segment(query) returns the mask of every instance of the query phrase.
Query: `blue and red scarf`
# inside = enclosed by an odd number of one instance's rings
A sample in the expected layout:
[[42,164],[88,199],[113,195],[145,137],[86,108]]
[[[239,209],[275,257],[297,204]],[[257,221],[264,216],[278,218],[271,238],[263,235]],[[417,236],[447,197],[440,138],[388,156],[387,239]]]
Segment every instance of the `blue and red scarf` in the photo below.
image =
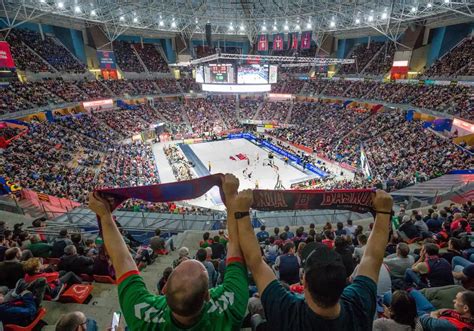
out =
[[[252,209],[263,211],[308,210],[320,209],[347,210],[359,213],[370,213],[375,216],[375,211],[372,205],[375,191],[373,189],[337,190],[269,190],[255,189],[253,192],[253,200]],[[215,174],[212,175],[185,181],[152,185],[136,187],[102,189],[96,190],[104,197],[113,198],[111,202],[113,210],[128,199],[132,198],[152,202],[169,202],[187,200],[197,198],[203,195],[215,186],[219,187],[222,201],[225,201],[222,186],[224,174]]]

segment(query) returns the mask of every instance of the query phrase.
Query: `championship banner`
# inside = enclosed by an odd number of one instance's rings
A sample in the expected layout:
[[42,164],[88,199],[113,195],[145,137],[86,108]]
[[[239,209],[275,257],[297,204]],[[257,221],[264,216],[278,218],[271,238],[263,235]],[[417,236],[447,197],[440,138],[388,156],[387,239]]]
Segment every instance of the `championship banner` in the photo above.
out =
[[312,31],[303,31],[301,37],[301,49],[310,49],[311,45],[311,39]]
[[113,51],[105,51],[97,50],[97,55],[100,69],[116,69],[116,65],[115,56]]
[[297,51],[298,47],[298,32],[293,32],[295,33],[291,33],[291,38],[288,39],[291,39],[291,44],[290,49],[296,49]]
[[273,37],[273,50],[278,51],[282,51],[284,47],[282,46],[284,45],[283,34],[274,34]]
[[260,51],[267,51],[268,49],[268,36],[266,35],[260,35],[258,41],[258,46],[257,50]]
[[0,68],[6,68],[11,69],[15,68],[15,64],[12,56],[11,53],[9,44],[5,41],[0,41]]
[[[375,212],[373,205],[374,190],[370,189],[354,190],[265,190],[255,189],[253,192],[253,200],[252,209],[264,211],[301,210],[326,209],[347,210],[359,213],[370,213],[375,217]],[[187,200],[197,198],[203,195],[213,187],[218,186],[220,190],[221,199],[225,202],[225,197],[222,190],[223,174],[212,175],[185,181],[137,187],[102,189],[95,191],[95,194],[99,193],[102,197],[107,199],[111,205],[113,210],[125,201],[130,198],[138,199],[151,202],[169,202]]]

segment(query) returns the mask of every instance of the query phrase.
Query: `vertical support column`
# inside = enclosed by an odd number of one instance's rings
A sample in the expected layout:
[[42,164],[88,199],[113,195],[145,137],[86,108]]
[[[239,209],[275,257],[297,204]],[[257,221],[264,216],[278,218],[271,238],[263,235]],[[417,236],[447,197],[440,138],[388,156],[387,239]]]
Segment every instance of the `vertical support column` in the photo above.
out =
[[41,38],[44,42],[45,39],[43,31],[42,24],[40,23],[38,23],[39,32],[41,36]]

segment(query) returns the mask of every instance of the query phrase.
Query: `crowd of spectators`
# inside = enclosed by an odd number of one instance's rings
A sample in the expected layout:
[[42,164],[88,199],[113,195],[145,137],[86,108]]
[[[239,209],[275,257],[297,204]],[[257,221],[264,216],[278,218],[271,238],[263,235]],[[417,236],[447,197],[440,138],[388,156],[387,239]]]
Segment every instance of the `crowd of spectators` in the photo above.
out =
[[191,127],[193,132],[200,135],[204,133],[219,132],[224,130],[226,125],[224,123],[221,114],[214,103],[212,98],[204,99],[203,98],[193,99],[190,98],[185,101],[184,105],[184,109],[190,122]]
[[384,45],[384,43],[378,42],[370,42],[370,44],[359,44],[354,47],[351,54],[350,53],[350,58],[354,59],[356,63],[346,64],[341,65],[337,72],[339,75],[354,74],[360,73],[366,66],[369,62],[377,53]]
[[249,120],[254,119],[255,116],[258,110],[262,105],[263,101],[263,98],[249,99],[251,98],[247,98],[243,99],[240,99],[239,106],[239,115],[240,119],[244,120],[249,119]]
[[394,42],[386,42],[383,46],[383,48],[372,61],[368,64],[363,73],[365,76],[370,75],[375,76],[384,75],[388,73],[392,66],[393,62],[394,55],[396,50]]
[[53,70],[44,61],[35,54],[23,43],[22,39],[16,36],[15,32],[11,31],[7,38],[7,40],[10,45],[10,49],[15,62],[16,67],[21,70],[28,71],[35,73],[44,72],[50,72]]
[[183,92],[188,93],[191,91],[196,92],[200,92],[201,90],[201,85],[195,81],[195,79],[188,77],[182,77],[178,82],[181,87],[183,91]]
[[467,38],[461,43],[453,49],[437,60],[423,73],[423,76],[428,77],[450,77],[452,78],[465,75],[469,75],[470,66],[472,62],[472,58],[467,54],[472,54],[474,51],[474,38]]
[[177,86],[178,82],[174,79],[158,79],[160,80],[155,80],[155,82],[158,86],[161,92],[165,94],[176,94],[180,93],[179,87]]
[[113,47],[114,53],[118,66],[122,71],[127,72],[139,72],[137,73],[145,72],[145,70],[133,48],[133,44],[125,41],[113,41]]
[[0,137],[2,137],[6,140],[8,140],[16,136],[21,133],[21,130],[19,128],[15,127],[5,126],[7,127],[0,127]]
[[281,123],[285,122],[289,115],[291,104],[290,102],[280,102],[267,101],[263,105],[255,118],[256,120],[277,121]]
[[[14,33],[17,38],[26,45],[31,48],[40,56],[56,69],[61,72],[78,73],[84,73],[86,69],[85,65],[72,56],[71,52],[53,38],[47,34],[44,34],[44,40],[39,33],[31,30],[16,29]],[[40,68],[35,67],[43,72],[45,68],[41,66]],[[38,63],[40,60],[33,60],[33,63]],[[22,55],[27,52],[20,51]],[[27,55],[29,59],[31,57]]]
[[306,80],[290,79],[280,79],[276,84],[272,84],[272,92],[275,93],[284,93],[299,94],[306,82]]
[[177,146],[164,146],[163,150],[170,165],[172,169],[173,174],[177,181],[188,180],[194,178],[193,172],[191,171],[192,165],[182,153]]
[[151,44],[144,44],[142,45],[138,44],[134,44],[133,46],[142,60],[145,65],[150,72],[159,72],[168,73],[169,71],[167,63],[165,59],[161,55],[155,45]]

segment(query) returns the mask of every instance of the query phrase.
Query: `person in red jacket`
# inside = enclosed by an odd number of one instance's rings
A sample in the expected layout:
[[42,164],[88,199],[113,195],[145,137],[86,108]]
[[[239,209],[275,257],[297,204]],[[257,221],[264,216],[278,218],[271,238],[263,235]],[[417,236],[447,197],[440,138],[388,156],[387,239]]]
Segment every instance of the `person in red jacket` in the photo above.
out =
[[465,218],[463,218],[461,213],[455,213],[453,216],[453,220],[450,226],[451,233],[462,228],[463,226],[465,231],[466,232],[471,232],[471,227],[470,225]]
[[24,268],[25,274],[24,279],[28,284],[40,278],[45,278],[48,285],[46,289],[45,297],[49,298],[50,300],[55,301],[59,298],[61,294],[67,285],[78,284],[82,283],[82,279],[72,272],[63,272],[61,276],[59,272],[50,272],[45,269],[39,258],[31,258],[24,263]]

